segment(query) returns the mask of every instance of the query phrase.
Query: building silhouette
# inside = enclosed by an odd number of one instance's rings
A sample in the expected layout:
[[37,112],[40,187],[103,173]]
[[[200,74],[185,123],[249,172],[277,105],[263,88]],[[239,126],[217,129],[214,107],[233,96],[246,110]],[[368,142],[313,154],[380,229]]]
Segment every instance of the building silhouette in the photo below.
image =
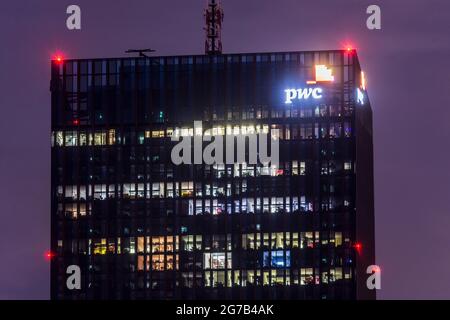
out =
[[[51,64],[52,141],[51,246],[54,256],[51,262],[51,299],[374,299],[376,294],[366,288],[366,268],[375,263],[372,128],[372,113],[356,50],[223,54],[95,59],[54,60]],[[170,138],[195,136],[193,121],[202,121],[202,130],[211,129],[213,134],[226,137],[243,134],[279,132],[279,163],[275,165],[261,163],[207,164],[175,165],[171,160],[171,150],[176,143]],[[79,265],[81,272],[81,290],[68,290],[66,286],[68,265]]]

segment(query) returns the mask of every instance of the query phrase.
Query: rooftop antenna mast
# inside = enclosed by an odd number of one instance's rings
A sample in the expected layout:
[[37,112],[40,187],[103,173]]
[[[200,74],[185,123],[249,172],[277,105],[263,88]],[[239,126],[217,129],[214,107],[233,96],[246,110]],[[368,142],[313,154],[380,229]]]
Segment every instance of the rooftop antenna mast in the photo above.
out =
[[215,0],[208,0],[208,5],[204,12],[206,37],[205,44],[205,54],[214,55],[221,54],[222,52],[221,31],[224,14],[219,2]]

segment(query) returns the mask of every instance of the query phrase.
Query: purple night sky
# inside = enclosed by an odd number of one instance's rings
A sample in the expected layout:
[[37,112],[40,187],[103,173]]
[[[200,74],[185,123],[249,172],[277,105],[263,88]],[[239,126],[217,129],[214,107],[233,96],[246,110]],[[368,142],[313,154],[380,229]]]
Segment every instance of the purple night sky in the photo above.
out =
[[[368,79],[368,89],[374,115],[376,248],[377,263],[382,268],[382,289],[377,293],[380,299],[450,299],[450,169],[450,124],[450,1],[444,0],[222,0],[224,12],[223,48],[224,53],[339,49],[349,42],[355,46]],[[50,0],[40,1],[4,0],[0,10],[1,67],[0,82],[1,93],[0,142],[0,299],[49,299],[49,263],[43,258],[50,241],[50,57],[59,50],[68,58],[120,57],[127,48],[155,48],[158,55],[203,54],[204,38],[202,12],[207,0],[120,0],[72,1]],[[82,13],[82,31],[69,31],[66,27],[66,7],[71,4],[80,5]],[[380,4],[382,12],[382,30],[371,31],[366,28],[366,9],[369,4]]]

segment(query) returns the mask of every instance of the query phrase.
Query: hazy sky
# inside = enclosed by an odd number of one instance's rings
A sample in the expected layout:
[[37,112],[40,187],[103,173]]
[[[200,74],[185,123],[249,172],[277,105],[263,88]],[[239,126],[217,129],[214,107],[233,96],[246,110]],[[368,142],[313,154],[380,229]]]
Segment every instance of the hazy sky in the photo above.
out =
[[[378,293],[378,298],[450,298],[450,150],[450,0],[391,0],[387,1],[339,0],[222,0],[224,11],[223,49],[224,53],[302,50],[338,49],[349,43],[355,46],[368,79],[368,89],[374,115],[376,244],[377,262],[382,268],[382,289]],[[33,1],[2,1],[0,8],[0,109],[0,299],[47,299],[49,295],[49,264],[42,255],[49,248],[50,228],[50,57],[59,50],[71,58],[120,57],[127,48],[155,48],[159,55],[186,54],[201,54],[205,50],[202,13],[206,0],[157,0]],[[66,6],[78,3],[82,12],[82,31],[70,31],[65,28]],[[365,27],[366,9],[369,4],[379,4],[382,10],[382,30],[370,31]]]

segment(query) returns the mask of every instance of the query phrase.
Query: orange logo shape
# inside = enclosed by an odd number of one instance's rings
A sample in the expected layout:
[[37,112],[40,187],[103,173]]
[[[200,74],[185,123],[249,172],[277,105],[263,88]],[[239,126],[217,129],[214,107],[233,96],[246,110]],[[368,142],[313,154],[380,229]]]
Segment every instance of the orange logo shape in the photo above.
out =
[[334,81],[334,77],[332,74],[332,70],[328,68],[324,65],[315,65],[315,80],[311,80],[307,81],[307,84],[314,84],[318,82],[327,82]]

